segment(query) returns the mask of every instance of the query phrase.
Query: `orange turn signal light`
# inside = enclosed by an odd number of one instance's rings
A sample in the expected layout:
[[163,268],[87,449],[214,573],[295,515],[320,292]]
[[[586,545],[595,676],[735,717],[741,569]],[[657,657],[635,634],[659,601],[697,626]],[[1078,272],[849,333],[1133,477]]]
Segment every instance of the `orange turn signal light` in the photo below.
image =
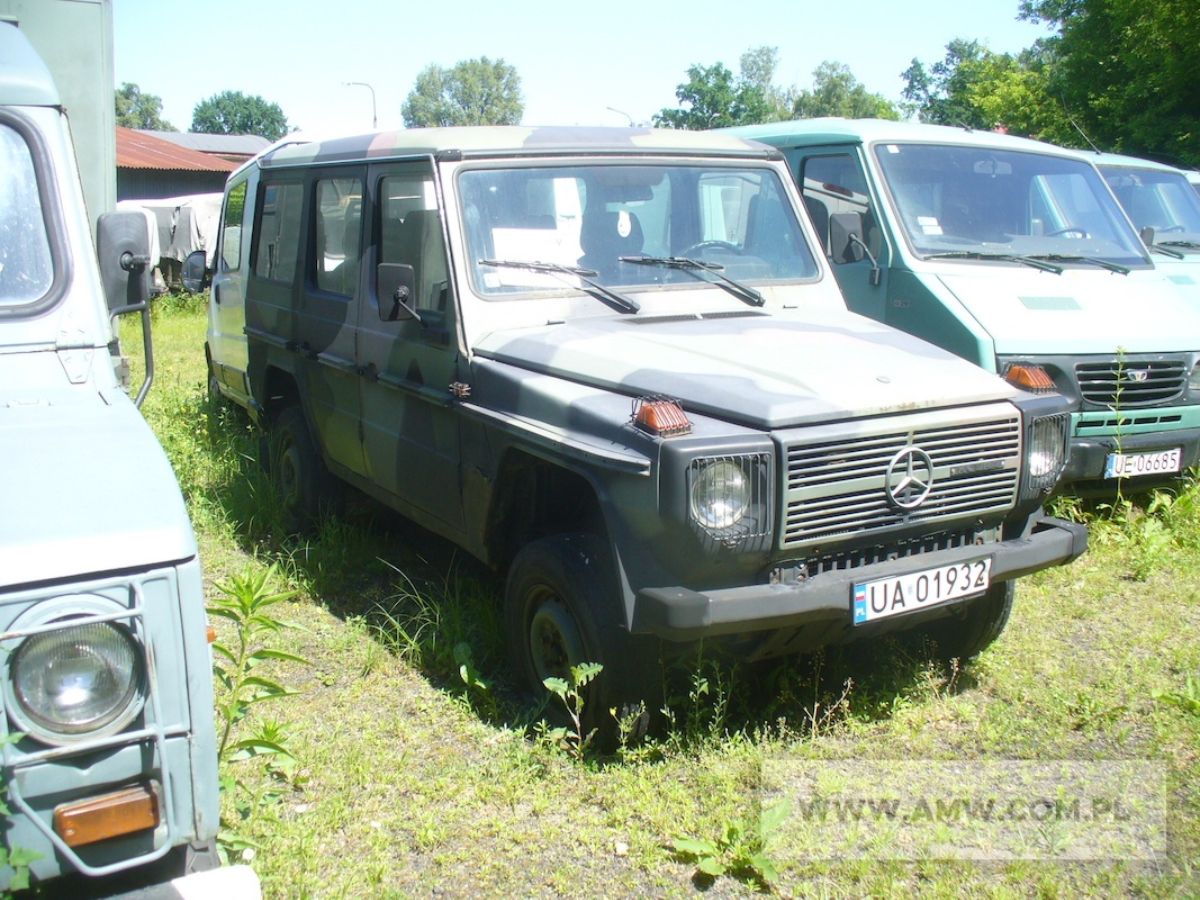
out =
[[53,827],[69,846],[76,847],[91,844],[111,838],[155,828],[160,821],[157,785],[141,785],[71,804],[65,804],[56,808],[53,815]]
[[215,642],[217,638],[217,634],[215,626],[210,623],[206,623],[206,638],[208,643],[211,644]]
[[690,433],[693,427],[678,401],[669,398],[649,397],[635,400],[633,415],[633,425],[650,434],[666,437]]
[[1005,370],[1004,377],[1009,383],[1024,390],[1036,393],[1052,392],[1056,390],[1055,383],[1043,367],[1029,364],[1011,364]]

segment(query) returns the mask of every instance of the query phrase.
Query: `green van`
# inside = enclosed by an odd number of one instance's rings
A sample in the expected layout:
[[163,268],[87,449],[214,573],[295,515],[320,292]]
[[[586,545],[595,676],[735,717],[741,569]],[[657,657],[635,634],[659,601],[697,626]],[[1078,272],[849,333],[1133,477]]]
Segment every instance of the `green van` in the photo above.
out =
[[1097,170],[1076,152],[997,133],[902,122],[826,118],[743,127],[731,132],[782,149],[850,308],[929,340],[1029,390],[1057,390],[1072,399],[1071,454],[1063,480],[1078,489],[1111,490],[1121,477],[1144,484],[1174,476],[1198,461],[1200,436],[1200,310],[1155,264]]

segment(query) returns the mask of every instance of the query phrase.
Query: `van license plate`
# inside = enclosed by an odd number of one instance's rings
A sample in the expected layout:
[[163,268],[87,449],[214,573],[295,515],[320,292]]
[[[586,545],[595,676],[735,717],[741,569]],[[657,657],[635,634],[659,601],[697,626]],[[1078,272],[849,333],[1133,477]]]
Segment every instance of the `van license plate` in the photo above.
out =
[[929,607],[949,601],[982,593],[989,587],[992,558],[989,557],[853,585],[852,598],[853,620],[856,625]]
[[1111,453],[1107,455],[1104,478],[1135,477],[1139,476],[1178,473],[1181,469],[1181,448],[1175,448],[1170,450],[1131,454]]

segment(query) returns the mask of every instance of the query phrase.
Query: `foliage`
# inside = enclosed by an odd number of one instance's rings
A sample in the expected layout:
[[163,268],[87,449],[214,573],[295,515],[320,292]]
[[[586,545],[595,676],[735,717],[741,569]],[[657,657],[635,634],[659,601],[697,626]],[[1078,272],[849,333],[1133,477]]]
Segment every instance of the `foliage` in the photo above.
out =
[[261,136],[270,141],[276,141],[287,134],[290,128],[285,115],[280,107],[258,95],[247,95],[239,91],[225,91],[199,102],[194,108],[190,131],[199,133],[233,135],[252,134]]
[[796,118],[827,116],[837,116],[849,118],[877,118],[895,120],[900,119],[900,110],[880,94],[869,92],[865,86],[856,79],[848,66],[842,63],[826,60],[813,71],[813,88],[799,91],[792,100],[791,114]]
[[[259,666],[271,660],[308,664],[303,657],[268,645],[268,640],[285,626],[269,608],[294,596],[295,591],[275,592],[271,586],[277,574],[274,566],[254,572],[248,571],[232,576],[228,583],[217,585],[219,596],[207,612],[234,624],[233,642],[214,641],[214,673],[220,688],[215,702],[219,732],[218,752],[222,789],[231,796],[241,826],[278,798],[276,789],[252,789],[229,773],[230,764],[254,758],[264,758],[269,773],[279,781],[290,781],[296,763],[289,748],[286,726],[272,719],[260,723],[255,731],[235,740],[235,727],[244,720],[253,705],[289,696],[295,692],[258,672]],[[254,849],[253,843],[223,819],[223,832],[219,837],[222,855]]]
[[1183,165],[1200,166],[1200,110],[1195,101],[1196,84],[1200,81],[1200,7],[1192,0],[1049,0],[1022,0],[1020,17],[1052,26],[1058,33],[1047,41],[1056,58],[1049,88],[1097,145],[1134,155],[1155,156]]
[[656,125],[673,129],[700,130],[781,120],[786,117],[786,106],[782,95],[771,85],[777,61],[776,48],[760,47],[746,51],[740,59],[740,73],[736,78],[731,70],[719,62],[710,66],[692,65],[687,71],[688,80],[678,85],[676,91],[680,108],[664,108],[652,117]]
[[[30,872],[29,865],[41,857],[40,853],[25,848],[8,846],[7,840],[0,840],[0,870],[11,868],[12,872],[8,884],[8,891],[22,891],[29,887]],[[0,771],[0,821],[7,820],[12,814],[7,802],[8,786],[8,773]],[[22,737],[21,733],[15,732],[0,736],[0,747],[14,743]],[[0,888],[0,897],[8,895],[4,888]]]
[[697,861],[697,875],[714,879],[727,874],[739,879],[756,882],[763,889],[771,889],[779,879],[777,868],[767,851],[770,839],[788,817],[790,810],[789,804],[784,800],[760,812],[755,823],[749,827],[742,821],[726,822],[719,837],[715,840],[679,838],[672,841],[672,848],[679,857]]
[[403,103],[401,111],[406,127],[433,127],[479,125],[515,125],[520,123],[524,109],[519,75],[515,67],[501,59],[491,60],[487,56],[458,62],[448,69],[431,64],[420,72],[412,89]]
[[124,82],[115,93],[116,124],[123,127],[163,131],[174,131],[175,127],[161,117],[163,103],[160,97],[142,91],[136,83]]
[[570,727],[562,726],[547,730],[542,736],[551,744],[563,750],[570,756],[579,761],[583,760],[595,736],[595,728],[585,733],[582,718],[586,703],[585,688],[602,672],[603,666],[598,663],[585,662],[571,667],[569,680],[556,677],[546,678],[543,683],[547,690],[561,701],[570,720]]
[[1200,679],[1187,675],[1185,682],[1184,690],[1169,692],[1161,691],[1153,693],[1153,698],[1159,702],[1174,706],[1194,716],[1200,717]]

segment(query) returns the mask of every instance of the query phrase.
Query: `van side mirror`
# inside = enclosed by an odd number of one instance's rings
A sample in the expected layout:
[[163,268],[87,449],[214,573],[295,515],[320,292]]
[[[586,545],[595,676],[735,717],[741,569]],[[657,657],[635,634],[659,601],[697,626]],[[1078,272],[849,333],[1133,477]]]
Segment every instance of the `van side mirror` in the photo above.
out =
[[379,313],[382,321],[404,321],[410,319],[421,320],[413,304],[416,294],[415,274],[412,266],[407,264],[387,263],[380,263],[377,268],[377,284]]
[[207,267],[206,250],[197,250],[188,254],[184,261],[182,268],[181,279],[184,286],[188,291],[197,292],[204,290],[209,284],[211,274]]
[[829,215],[830,249],[833,262],[839,264],[860,261],[863,257],[859,244],[851,239],[852,234],[860,237],[863,233],[863,218],[860,212],[843,212]]
[[151,296],[152,272],[156,260],[150,260],[150,241],[147,220],[140,211],[115,211],[102,214],[97,222],[97,251],[101,277],[110,314],[114,316],[143,309]]

